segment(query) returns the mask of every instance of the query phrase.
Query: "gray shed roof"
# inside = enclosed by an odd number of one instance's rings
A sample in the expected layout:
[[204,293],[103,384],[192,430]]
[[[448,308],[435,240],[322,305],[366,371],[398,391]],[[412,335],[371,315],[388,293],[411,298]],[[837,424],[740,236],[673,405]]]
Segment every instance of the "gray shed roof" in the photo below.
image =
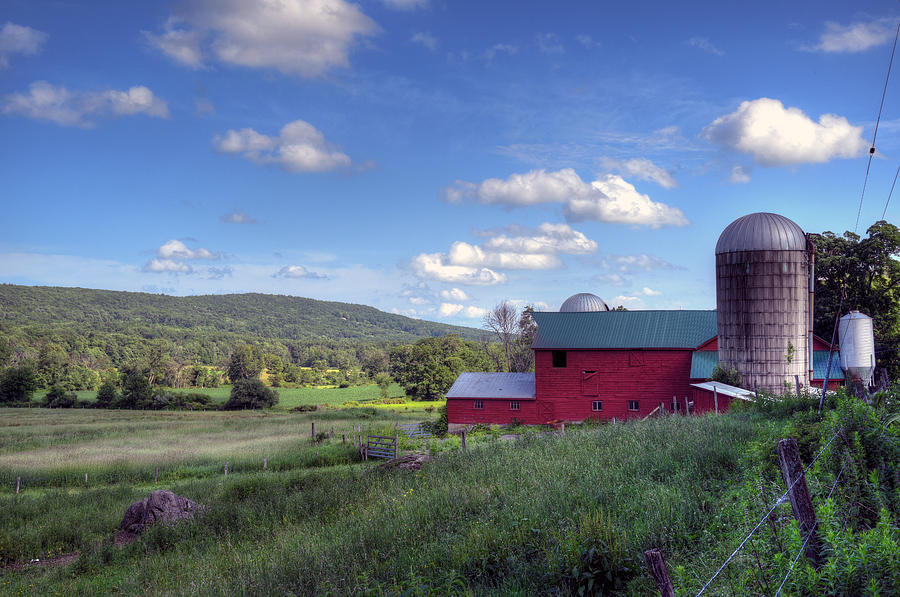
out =
[[802,229],[791,220],[778,214],[770,213],[754,213],[743,216],[734,221],[726,227],[719,237],[715,250],[716,254],[745,251],[770,250],[774,251],[787,250],[805,251],[806,247],[806,238]]
[[524,400],[535,398],[535,373],[487,373],[465,372],[460,374],[456,381],[447,393],[445,398],[515,399]]

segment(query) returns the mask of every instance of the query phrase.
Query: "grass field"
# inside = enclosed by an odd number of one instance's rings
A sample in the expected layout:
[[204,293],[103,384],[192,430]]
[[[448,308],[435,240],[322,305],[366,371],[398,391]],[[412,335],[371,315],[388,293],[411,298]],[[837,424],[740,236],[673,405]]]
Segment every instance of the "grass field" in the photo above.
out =
[[[300,405],[318,405],[341,406],[344,402],[353,401],[362,403],[372,401],[381,398],[380,388],[375,384],[344,388],[330,387],[284,388],[275,388],[279,395],[279,403],[275,408],[279,410],[288,410]],[[231,385],[225,385],[217,388],[178,388],[173,390],[177,392],[188,392],[206,394],[215,404],[224,404],[228,399],[231,389]],[[388,388],[388,394],[390,398],[406,397],[405,392],[401,386],[395,383]],[[80,400],[94,401],[96,397],[96,391],[78,391],[77,395]],[[417,402],[406,405],[407,409],[414,409],[418,406],[423,409],[434,405]],[[33,400],[40,402],[46,393],[46,389],[34,394]]]
[[[472,432],[467,452],[459,451],[459,438],[400,443],[403,449],[432,449],[435,458],[417,473],[360,462],[354,447],[341,443],[339,434],[360,424],[364,432],[391,433],[395,422],[421,419],[420,413],[400,413],[362,408],[302,413],[63,411],[12,409],[0,410],[0,595],[180,594],[345,595],[491,595],[576,594],[653,595],[656,589],[643,564],[643,550],[661,547],[679,595],[694,595],[782,491],[774,445],[786,433],[799,435],[807,453],[816,452],[838,423],[833,413],[824,422],[812,412],[771,416],[751,411],[703,417],[668,417],[613,425],[569,426],[564,437],[532,427],[520,440],[502,441],[499,431]],[[900,536],[892,508],[897,432],[889,430],[858,400],[842,414],[842,427],[856,429],[861,469],[848,468],[833,502],[825,502],[846,453],[837,442],[810,473],[810,486],[833,564],[818,574],[802,559],[784,595],[888,595],[900,586]],[[786,501],[707,594],[724,596],[772,594],[802,542]],[[150,473],[160,466],[159,485],[205,505],[205,514],[191,523],[156,527],[123,550],[110,543],[126,507],[155,488]],[[12,568],[13,564],[79,551],[70,566]],[[882,508],[884,522],[860,523],[857,503]],[[316,443],[309,439],[309,426],[314,419],[317,431],[333,428],[338,436]],[[24,492],[12,492],[14,476],[23,476]]]

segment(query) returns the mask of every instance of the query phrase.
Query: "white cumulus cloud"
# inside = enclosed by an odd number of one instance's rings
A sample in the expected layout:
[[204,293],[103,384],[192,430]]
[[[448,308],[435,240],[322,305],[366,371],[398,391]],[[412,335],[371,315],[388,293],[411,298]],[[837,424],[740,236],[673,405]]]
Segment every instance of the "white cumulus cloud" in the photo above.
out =
[[284,126],[277,137],[262,134],[250,128],[228,131],[223,135],[216,136],[213,140],[214,147],[220,152],[240,154],[251,161],[260,164],[276,164],[286,170],[293,172],[321,172],[351,166],[350,158],[325,139],[324,135],[312,125],[302,120],[296,120]]
[[312,271],[301,265],[289,265],[279,269],[272,277],[279,278],[304,279],[327,279],[326,275]]
[[72,91],[62,86],[55,86],[45,81],[37,81],[30,84],[28,93],[9,94],[3,98],[2,109],[4,114],[16,114],[35,119],[46,120],[65,126],[92,127],[98,117],[122,116],[140,114],[162,118],[169,118],[169,110],[166,102],[153,94],[151,90],[144,86],[135,86],[123,91],[115,90],[93,91]]
[[748,169],[740,165],[736,165],[732,167],[731,173],[728,180],[734,184],[742,184],[750,182],[751,178],[750,173]]
[[650,160],[646,158],[638,158],[626,160],[617,160],[605,158],[599,161],[606,170],[617,170],[628,176],[632,176],[640,179],[654,182],[667,189],[677,188],[679,186],[677,181],[670,172],[655,164]]
[[757,164],[770,167],[806,163],[822,163],[837,158],[850,158],[856,156],[868,146],[861,136],[863,126],[853,126],[843,117],[832,114],[822,114],[816,123],[797,107],[786,108],[778,99],[760,98],[756,100],[742,102],[735,112],[719,117],[703,130],[702,137],[714,144],[752,156]]
[[491,178],[478,183],[457,180],[453,185],[442,190],[442,197],[448,202],[458,202],[468,200],[489,204],[498,204],[510,207],[521,207],[547,203],[562,203],[564,216],[570,221],[580,221],[591,220],[657,228],[663,226],[683,226],[689,223],[681,210],[652,200],[647,195],[636,192],[635,187],[619,176],[610,174],[599,176],[593,183],[587,183],[570,167],[557,171],[535,170],[521,174],[512,174],[506,179]]
[[448,300],[452,300],[461,302],[469,300],[468,295],[462,290],[458,288],[452,288],[449,290],[442,290],[440,293],[441,298]]
[[468,306],[463,309],[463,313],[466,317],[476,319],[481,319],[487,314],[488,310],[474,306]]
[[474,285],[492,285],[506,283],[506,274],[499,273],[485,267],[473,267],[451,264],[447,262],[447,256],[440,253],[422,253],[412,259],[412,269],[417,276],[424,279],[431,279],[449,283],[456,283]]
[[460,304],[446,303],[446,302],[441,304],[438,311],[441,316],[448,317],[452,316],[457,314],[463,310],[464,306]]
[[214,253],[205,248],[189,249],[181,240],[172,239],[160,246],[157,251],[157,256],[162,259],[194,260],[201,259],[218,259],[222,256],[218,253]]
[[0,29],[0,69],[9,68],[9,57],[14,54],[29,56],[35,55],[39,53],[49,36],[45,33],[26,26],[18,25],[7,21]]
[[654,290],[648,287],[643,287],[641,291],[641,294],[645,296],[658,296],[662,294],[660,291]]
[[[168,20],[160,34],[144,33],[149,42],[172,59],[191,68],[200,68],[213,58],[224,63],[253,68],[272,68],[286,74],[312,77],[321,75],[334,68],[349,66],[349,51],[359,39],[373,35],[379,31],[378,25],[362,12],[359,5],[342,0],[189,0],[179,15]],[[417,4],[409,0],[394,0],[395,5]]]
[[185,263],[169,259],[161,259],[155,258],[146,263],[142,271],[156,273],[190,273],[193,271],[191,267]]
[[887,44],[893,40],[897,27],[897,19],[893,17],[886,17],[864,22],[858,22],[846,26],[833,22],[826,22],[825,30],[821,35],[818,44],[802,48],[808,51],[816,51],[832,53],[852,53],[864,51],[872,47]]
[[417,32],[410,38],[410,42],[419,44],[431,51],[436,51],[438,44],[438,39],[430,33],[424,32]]

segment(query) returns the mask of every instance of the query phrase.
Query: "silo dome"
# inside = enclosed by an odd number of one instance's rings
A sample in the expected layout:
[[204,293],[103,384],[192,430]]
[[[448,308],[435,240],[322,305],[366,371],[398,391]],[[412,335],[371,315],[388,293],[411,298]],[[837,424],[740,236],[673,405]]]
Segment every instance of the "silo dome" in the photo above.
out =
[[609,311],[608,305],[599,297],[590,293],[578,293],[570,297],[564,301],[560,308],[560,312],[588,312]]
[[727,226],[721,234],[715,248],[718,334],[718,360],[726,368],[734,368],[742,375],[744,388],[780,394],[798,381],[806,387],[809,383],[810,299],[809,295],[810,259],[805,234],[797,224],[781,215],[769,213],[754,213],[739,218]]
[[719,237],[715,250],[716,254],[744,251],[806,251],[806,238],[802,229],[791,220],[778,214],[761,212],[747,215],[739,218],[726,227]]

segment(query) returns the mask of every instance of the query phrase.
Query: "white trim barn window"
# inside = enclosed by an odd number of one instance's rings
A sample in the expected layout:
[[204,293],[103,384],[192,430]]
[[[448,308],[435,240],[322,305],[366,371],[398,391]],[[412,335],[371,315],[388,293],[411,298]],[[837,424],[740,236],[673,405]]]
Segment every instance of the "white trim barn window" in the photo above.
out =
[[484,405],[483,400],[474,400],[474,404],[473,408],[476,409],[483,409]]
[[592,411],[597,412],[602,411],[602,401],[598,400],[594,400],[596,401],[592,401]]
[[516,411],[520,410],[520,402],[518,401],[510,401],[510,410],[512,410]]
[[638,411],[639,409],[639,401],[635,400],[630,400],[629,399],[628,404],[629,411]]

